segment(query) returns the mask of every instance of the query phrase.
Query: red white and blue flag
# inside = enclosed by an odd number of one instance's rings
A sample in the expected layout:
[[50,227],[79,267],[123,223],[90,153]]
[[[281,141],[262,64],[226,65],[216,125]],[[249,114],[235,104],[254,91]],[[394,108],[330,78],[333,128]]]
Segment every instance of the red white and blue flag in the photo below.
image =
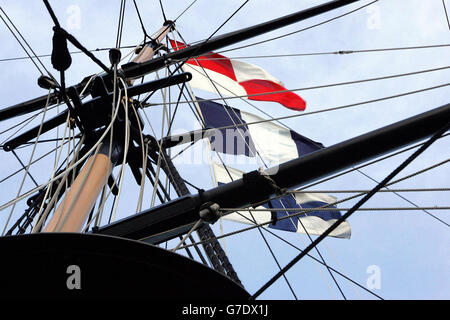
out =
[[314,141],[296,132],[271,121],[268,121],[251,113],[210,101],[206,101],[200,98],[196,98],[206,127],[217,129],[217,132],[210,138],[212,151],[220,152],[225,154],[244,155],[251,157],[258,155],[272,166],[294,159],[323,148],[323,145],[319,142]]
[[[263,69],[255,65],[248,63],[228,58],[222,55],[211,52],[204,56],[200,56],[189,60],[182,67],[185,72],[191,72],[193,77],[189,84],[193,87],[222,95],[245,97],[252,100],[277,102],[292,110],[301,111],[306,109],[306,103],[301,97],[285,88],[282,82],[271,75]],[[176,51],[187,47],[185,44],[174,40],[170,40],[172,46]]]

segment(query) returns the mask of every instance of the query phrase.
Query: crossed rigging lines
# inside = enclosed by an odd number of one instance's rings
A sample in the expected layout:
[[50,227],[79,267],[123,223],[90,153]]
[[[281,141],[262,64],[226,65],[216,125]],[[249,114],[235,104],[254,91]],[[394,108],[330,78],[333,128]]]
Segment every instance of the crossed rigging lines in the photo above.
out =
[[[121,36],[120,34],[120,39],[119,36],[119,30],[118,33],[118,39],[117,41],[120,46],[120,42]],[[282,120],[280,119],[273,119],[269,121],[278,120]],[[438,45],[441,46],[450,46],[448,45]],[[173,121],[175,115],[174,113],[172,120]],[[376,51],[380,51],[380,49],[376,49]],[[161,6],[162,8],[162,2],[160,2]],[[400,48],[396,48],[400,50],[402,49]],[[363,50],[359,51],[361,52],[365,51]],[[34,60],[30,57],[28,57],[28,58]],[[194,1],[191,5],[196,2]],[[330,54],[328,53],[322,53],[325,54]],[[122,15],[122,19],[123,21],[123,17]],[[377,1],[372,2],[373,3]],[[426,46],[422,47],[425,48],[425,47]],[[392,49],[393,48],[389,49],[392,50]],[[124,0],[123,3],[125,2]],[[123,28],[123,23],[122,26]],[[407,48],[410,49],[412,48]],[[121,34],[121,30],[120,33]],[[416,46],[415,48],[417,48]],[[444,4],[445,6],[445,3]],[[121,11],[122,13],[122,10]],[[387,49],[386,50],[387,52]]]

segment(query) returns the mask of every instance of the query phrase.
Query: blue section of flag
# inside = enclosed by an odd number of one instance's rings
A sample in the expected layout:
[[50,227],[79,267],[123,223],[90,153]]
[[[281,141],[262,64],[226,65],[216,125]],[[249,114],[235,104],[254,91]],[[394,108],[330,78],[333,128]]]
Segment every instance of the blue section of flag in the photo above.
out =
[[[269,227],[280,230],[296,232],[299,226],[298,219],[307,216],[315,216],[325,221],[333,219],[338,219],[342,216],[340,211],[328,211],[319,209],[318,211],[310,211],[293,217],[289,219],[285,219],[278,221],[274,224],[270,224]],[[327,205],[327,203],[319,201],[311,201],[304,203],[298,204],[295,199],[292,195],[288,195],[278,199],[272,200],[268,203],[263,204],[264,207],[268,209],[272,209],[294,208],[298,209],[305,208],[318,208]],[[284,211],[273,211],[273,215],[275,215],[277,219],[295,214],[301,211],[297,210],[288,210]],[[336,206],[329,206],[329,208],[336,208]]]
[[219,128],[223,127],[234,126],[237,124],[246,124],[236,128],[220,129],[221,137],[216,134],[210,138],[212,150],[218,152],[238,155],[243,154],[252,158],[256,153],[254,143],[250,135],[245,121],[241,117],[240,110],[223,105],[210,101],[199,101],[198,103],[202,112],[206,127],[213,128]]
[[315,141],[314,141],[303,136],[292,130],[290,130],[291,135],[292,139],[295,143],[296,144],[299,156],[302,156],[312,152],[320,149],[325,147],[320,143]]
[[[271,228],[286,231],[297,232],[300,227],[303,230],[298,220],[304,217],[311,216],[317,217],[325,221],[336,220],[342,217],[342,213],[339,211],[330,211],[317,209],[317,211],[311,211],[295,216],[301,210],[272,211],[272,219],[274,222],[268,225]],[[327,208],[338,208],[323,201],[310,201],[298,204],[293,195],[287,195],[277,199],[272,200],[266,203],[262,204],[263,207],[269,209],[284,209],[293,208],[297,209],[306,208],[319,208],[328,205]],[[295,215],[289,219],[280,219],[291,215]],[[218,186],[224,185],[226,183],[218,182]]]

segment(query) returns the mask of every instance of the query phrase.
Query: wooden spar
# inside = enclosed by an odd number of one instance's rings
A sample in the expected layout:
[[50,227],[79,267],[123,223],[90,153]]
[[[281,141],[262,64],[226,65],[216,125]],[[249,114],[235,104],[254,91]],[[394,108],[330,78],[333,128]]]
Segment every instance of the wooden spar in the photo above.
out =
[[[154,57],[156,46],[146,45],[140,52],[137,57],[135,57],[132,61],[132,62],[139,63],[146,61]],[[155,40],[157,44],[160,44],[165,38],[172,27],[169,25],[164,25],[164,26],[160,28],[157,32],[157,37],[153,40]]]
[[[74,181],[68,192],[43,231],[46,232],[80,232],[86,220],[102,190],[107,182],[113,168],[115,161],[110,160],[108,151],[104,151],[95,155],[90,157]],[[133,61],[136,62],[142,62],[151,59],[154,55],[156,46],[162,42],[171,28],[171,25],[166,24],[158,31],[154,46],[145,46]]]
[[[144,46],[137,56],[130,62],[134,63],[141,63],[149,60],[153,58],[154,55],[158,45],[164,40],[168,33],[168,32],[172,30],[172,22],[167,22],[169,23],[164,23],[164,25],[157,31],[157,35],[155,39],[153,45],[144,45]],[[130,84],[133,84],[136,78],[132,79],[129,79]]]
[[106,154],[97,154],[90,157],[78,175],[61,203],[57,209],[44,230],[44,232],[80,232],[100,193],[107,181],[114,165]]

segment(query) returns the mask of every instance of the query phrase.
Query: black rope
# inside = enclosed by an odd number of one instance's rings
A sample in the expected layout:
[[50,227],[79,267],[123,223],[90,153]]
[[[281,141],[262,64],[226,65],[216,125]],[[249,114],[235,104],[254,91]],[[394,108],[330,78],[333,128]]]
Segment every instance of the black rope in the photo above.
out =
[[162,0],[159,0],[160,5],[162,14],[163,16],[164,21],[168,21],[167,20],[164,9],[162,2]]
[[450,22],[447,10],[445,3],[445,0],[442,0],[443,5],[445,14],[446,15],[447,23],[450,31]]
[[173,122],[179,106],[180,105],[179,102],[181,101],[181,97],[183,93],[183,91],[186,85],[186,83],[183,83],[181,88],[180,91],[175,108],[173,115],[172,115],[170,123],[168,127],[167,134],[168,135],[169,135],[173,124]]
[[241,49],[260,44],[275,40],[292,35],[298,33],[317,27],[338,19],[339,19],[350,14],[358,11],[375,3],[380,0],[374,0],[374,1],[350,11],[338,16],[332,18],[321,22],[302,29],[285,34],[272,38],[257,42],[242,46],[230,49],[217,52],[218,53],[222,53],[236,50]]
[[297,256],[279,272],[250,297],[250,301],[256,298],[268,288],[294,265],[315,247],[326,237],[337,228],[340,224],[346,220],[367,201],[390,181],[394,177],[407,166],[422,153],[443,134],[450,128],[450,121],[445,126],[435,133],[432,137],[401,164],[359,201],[344,215],[340,218],[302,252]]
[[24,164],[18,156],[14,150],[13,148],[12,150],[11,150],[13,154],[22,166],[24,170],[25,170],[27,174],[32,180],[36,186],[37,187],[39,187],[39,185],[29,171],[30,170],[26,170],[26,166]]
[[44,3],[54,23],[57,28],[61,28],[61,27],[57,18],[53,10],[48,1],[49,0],[43,0]]
[[174,21],[175,22],[189,9],[191,8],[193,4],[196,4],[194,3],[198,0],[194,0],[191,4],[178,15]]
[[[342,277],[373,295],[381,300],[385,300],[383,298],[352,279],[327,264],[326,264],[313,256],[309,254],[307,254],[307,256],[315,261],[320,264],[326,267]],[[267,228],[262,229],[278,239],[299,251],[301,252],[304,251],[290,242],[284,239],[275,233],[271,231]]]
[[121,0],[120,10],[119,17],[117,32],[116,43],[116,48],[119,48],[120,46],[122,36],[123,26],[124,16],[125,10],[126,0]]
[[133,0],[134,5],[136,10],[141,27],[144,34],[144,39],[151,38],[148,35],[143,23],[140,13],[140,12],[137,5],[135,0]]

